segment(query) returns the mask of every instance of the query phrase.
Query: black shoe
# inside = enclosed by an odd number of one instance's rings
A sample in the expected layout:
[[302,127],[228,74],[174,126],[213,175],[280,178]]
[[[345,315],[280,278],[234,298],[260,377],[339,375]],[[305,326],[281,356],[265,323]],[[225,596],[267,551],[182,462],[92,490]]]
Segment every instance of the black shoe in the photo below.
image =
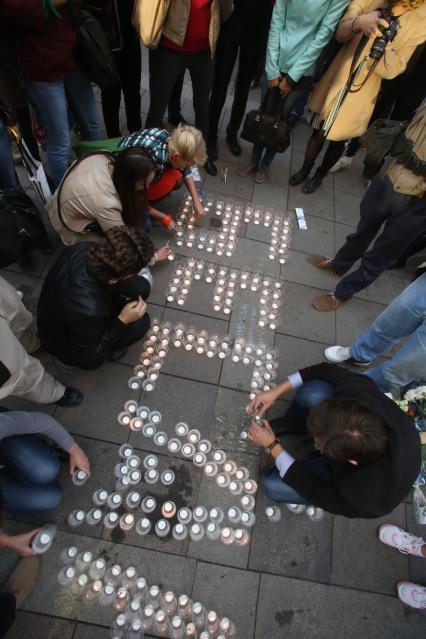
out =
[[28,253],[24,255],[18,260],[18,264],[22,270],[22,271],[27,272],[31,272],[34,270],[35,266],[33,258],[31,254]]
[[213,162],[210,158],[208,158],[204,166],[204,167],[207,172],[208,173],[213,176],[217,176],[217,168]]
[[84,402],[85,398],[84,394],[77,390],[69,386],[65,388],[64,396],[55,402],[56,405],[63,407],[74,407],[79,405]]
[[226,140],[227,144],[229,145],[231,152],[234,156],[240,156],[242,152],[241,146],[240,146],[238,141],[237,136],[234,132],[230,133],[227,133]]
[[306,181],[303,187],[302,188],[302,192],[305,194],[311,194],[315,192],[321,185],[322,184],[323,176],[317,171],[313,177]]
[[296,173],[292,176],[291,176],[289,180],[289,184],[292,186],[296,186],[300,184],[307,179],[312,167],[312,165],[303,165],[301,169]]
[[217,140],[215,139],[209,139],[206,146],[207,150],[207,154],[210,161],[215,162],[218,158]]
[[179,113],[174,113],[168,114],[168,121],[171,125],[176,127],[180,124],[187,124],[187,122],[182,115],[181,112],[177,112]]
[[107,357],[107,361],[111,362],[115,362],[120,360],[125,356],[127,352],[127,348],[123,348],[119,349],[116,349],[109,352],[108,351]]

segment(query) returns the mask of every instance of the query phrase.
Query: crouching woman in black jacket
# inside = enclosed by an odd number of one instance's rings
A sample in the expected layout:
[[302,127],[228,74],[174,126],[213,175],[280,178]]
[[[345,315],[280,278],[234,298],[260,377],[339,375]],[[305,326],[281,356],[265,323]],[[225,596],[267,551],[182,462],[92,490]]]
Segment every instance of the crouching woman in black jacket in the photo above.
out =
[[38,305],[38,324],[39,336],[44,348],[65,364],[91,370],[97,369],[105,360],[115,361],[124,355],[127,347],[141,339],[149,329],[150,321],[145,302],[150,292],[150,283],[146,278],[137,274],[154,258],[154,248],[152,242],[142,230],[118,225],[106,231],[104,238],[97,243],[85,242],[66,248],[54,263],[44,282]]

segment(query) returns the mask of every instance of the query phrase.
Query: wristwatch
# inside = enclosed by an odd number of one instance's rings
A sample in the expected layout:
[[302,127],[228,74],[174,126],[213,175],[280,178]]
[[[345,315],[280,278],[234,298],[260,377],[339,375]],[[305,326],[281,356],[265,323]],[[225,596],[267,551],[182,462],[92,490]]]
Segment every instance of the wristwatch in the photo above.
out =
[[265,452],[271,455],[272,454],[272,450],[276,447],[275,446],[282,444],[281,443],[276,437],[273,442],[265,448]]

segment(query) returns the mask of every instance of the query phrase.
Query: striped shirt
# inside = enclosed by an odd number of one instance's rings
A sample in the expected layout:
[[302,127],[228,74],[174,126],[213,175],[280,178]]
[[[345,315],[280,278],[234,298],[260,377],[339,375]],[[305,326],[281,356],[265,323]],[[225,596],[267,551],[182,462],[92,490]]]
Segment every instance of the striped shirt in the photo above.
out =
[[[159,180],[163,173],[168,169],[173,168],[169,160],[169,152],[168,145],[171,135],[168,130],[155,128],[149,128],[128,135],[120,143],[119,148],[125,148],[135,146],[140,146],[149,154],[155,166],[156,171],[154,181]],[[185,178],[192,177],[191,167],[181,171]]]

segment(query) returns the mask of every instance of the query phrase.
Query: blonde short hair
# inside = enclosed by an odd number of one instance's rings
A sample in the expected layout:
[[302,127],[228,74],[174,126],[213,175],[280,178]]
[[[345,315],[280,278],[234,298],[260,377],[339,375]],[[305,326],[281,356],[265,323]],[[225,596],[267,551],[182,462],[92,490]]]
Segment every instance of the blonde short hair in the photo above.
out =
[[179,125],[173,132],[169,140],[168,148],[170,155],[174,154],[178,154],[184,161],[201,166],[205,164],[206,160],[206,146],[201,131],[189,125]]

